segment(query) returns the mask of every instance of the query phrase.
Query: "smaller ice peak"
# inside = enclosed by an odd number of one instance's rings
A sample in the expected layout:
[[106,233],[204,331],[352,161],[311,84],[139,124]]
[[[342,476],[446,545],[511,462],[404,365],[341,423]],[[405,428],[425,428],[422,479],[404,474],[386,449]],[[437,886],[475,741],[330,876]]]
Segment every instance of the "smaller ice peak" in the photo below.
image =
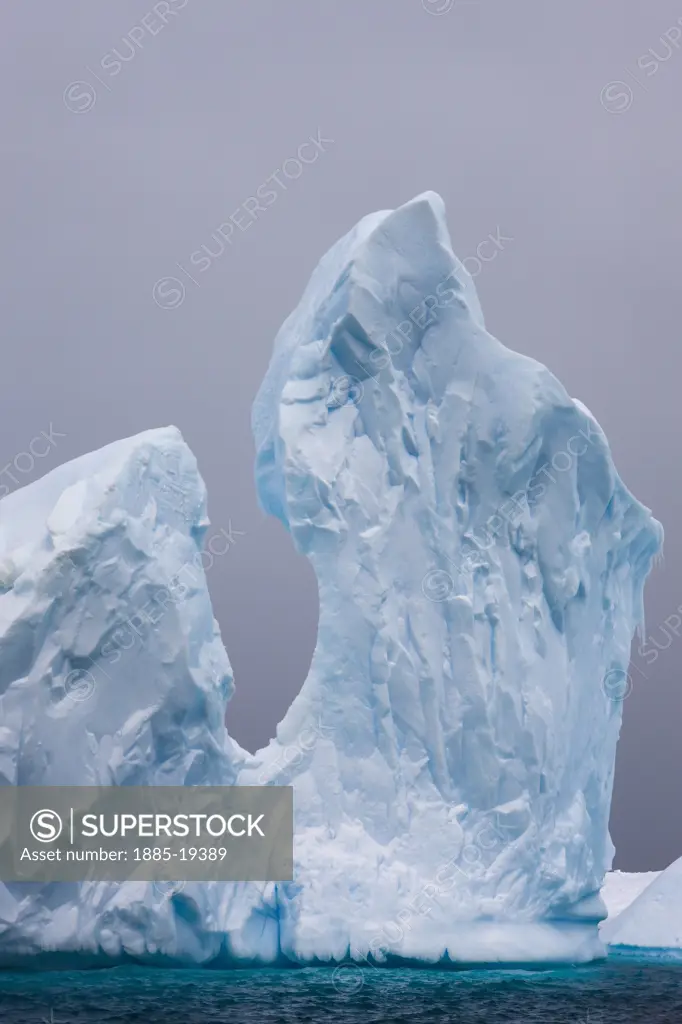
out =
[[612,947],[646,948],[664,951],[676,951],[677,956],[682,957],[682,856],[663,871],[654,876],[652,880],[635,899],[618,914],[604,923],[601,930],[601,938]]
[[0,559],[33,549],[37,541],[51,539],[55,548],[64,548],[70,537],[77,538],[79,520],[90,529],[121,496],[124,483],[128,490],[126,501],[131,500],[133,491],[138,493],[131,510],[139,506],[144,494],[153,492],[160,516],[183,496],[183,510],[192,501],[199,528],[206,509],[206,496],[194,456],[186,445],[178,428],[170,426],[150,430],[112,443],[57,467],[39,479],[17,490],[0,500]]
[[231,668],[213,615],[205,576],[203,547],[208,525],[205,486],[192,453],[175,426],[141,433],[69,462],[0,501],[0,717],[4,726],[0,748],[0,781],[11,784],[225,784],[233,781],[248,756],[227,735],[224,724],[225,710],[233,689]]

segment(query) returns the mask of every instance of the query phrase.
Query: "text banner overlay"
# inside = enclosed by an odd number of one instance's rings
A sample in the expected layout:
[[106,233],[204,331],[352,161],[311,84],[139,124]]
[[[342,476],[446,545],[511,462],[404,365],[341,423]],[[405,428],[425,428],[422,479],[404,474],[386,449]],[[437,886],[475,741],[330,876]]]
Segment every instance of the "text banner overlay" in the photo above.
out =
[[293,878],[293,791],[291,787],[136,787],[62,787],[0,786],[0,881],[73,882],[92,881],[287,881]]

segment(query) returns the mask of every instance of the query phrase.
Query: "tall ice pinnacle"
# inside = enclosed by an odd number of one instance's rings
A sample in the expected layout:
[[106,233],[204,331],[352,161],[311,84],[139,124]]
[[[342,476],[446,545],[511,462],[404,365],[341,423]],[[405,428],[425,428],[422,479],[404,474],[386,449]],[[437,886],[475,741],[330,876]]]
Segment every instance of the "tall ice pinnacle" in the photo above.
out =
[[320,586],[319,638],[308,678],[261,759],[260,777],[296,786],[299,876],[285,902],[283,951],[305,956],[367,955],[514,961],[586,959],[598,954],[597,921],[604,914],[597,892],[613,857],[608,822],[623,692],[633,631],[642,618],[642,587],[663,538],[660,526],[623,485],[614,467],[606,438],[594,418],[543,365],[507,349],[486,331],[472,279],[452,252],[441,198],[428,192],[396,210],[366,217],[321,260],[298,307],[282,326],[253,413],[260,501],[289,528],[295,545],[310,558]]

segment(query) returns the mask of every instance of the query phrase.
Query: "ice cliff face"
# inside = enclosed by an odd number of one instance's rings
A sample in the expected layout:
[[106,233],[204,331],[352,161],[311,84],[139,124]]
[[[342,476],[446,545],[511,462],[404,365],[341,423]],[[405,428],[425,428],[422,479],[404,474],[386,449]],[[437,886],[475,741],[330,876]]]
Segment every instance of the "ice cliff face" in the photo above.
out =
[[598,955],[599,888],[612,856],[607,824],[630,640],[642,613],[642,586],[661,541],[661,528],[621,484],[599,425],[543,366],[509,351],[487,333],[472,281],[451,251],[441,200],[429,193],[396,210],[367,217],[325,256],[276,340],[273,360],[254,407],[258,489],[263,506],[282,520],[317,572],[320,596],[319,637],[310,674],[268,748],[252,758],[229,739],[222,723],[232,679],[210,607],[199,555],[206,530],[204,491],[193,457],[174,430],[150,432],[69,464],[0,503],[0,767],[5,785],[50,782],[294,784],[296,813],[296,881],[285,885],[192,885],[168,900],[144,885],[25,888],[0,885],[0,960],[45,949],[204,962],[218,956],[266,961],[398,956],[469,961],[572,961]]
[[316,570],[321,598],[318,642],[309,676],[261,760],[263,777],[296,785],[301,883],[289,898],[284,943],[286,951],[340,957],[346,948],[437,958],[447,953],[458,959],[556,959],[594,954],[601,905],[596,895],[612,857],[608,819],[623,692],[633,630],[642,617],[642,586],[661,541],[661,528],[621,484],[600,426],[542,365],[508,350],[486,332],[472,280],[452,253],[441,199],[427,193],[394,212],[367,217],[320,262],[299,306],[282,327],[253,415],[259,493],[264,507],[283,521]]

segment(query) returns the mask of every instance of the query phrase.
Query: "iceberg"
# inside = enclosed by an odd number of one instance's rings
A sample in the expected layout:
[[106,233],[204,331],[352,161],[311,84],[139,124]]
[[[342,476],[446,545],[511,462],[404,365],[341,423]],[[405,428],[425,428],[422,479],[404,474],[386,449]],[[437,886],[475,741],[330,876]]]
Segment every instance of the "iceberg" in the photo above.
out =
[[682,959],[682,858],[679,858],[666,869],[658,874],[628,906],[612,919],[607,920],[602,927],[602,938],[614,952],[630,952],[647,950],[648,954],[663,954],[676,959]]
[[[174,428],[149,432],[72,462],[0,502],[0,767],[5,785],[56,782],[293,785],[295,795],[295,871],[292,883],[193,883],[163,899],[146,883],[0,887],[0,959],[50,953],[169,962],[316,963],[372,962],[554,963],[586,961],[605,954],[597,928],[606,911],[598,893],[613,856],[608,819],[631,640],[643,617],[643,586],[663,540],[660,526],[619,480],[604,434],[591,414],[539,363],[510,351],[487,332],[473,281],[451,249],[441,198],[428,192],[397,209],[367,216],[322,258],[296,310],[284,322],[253,410],[257,486],[262,508],[280,519],[316,571],[320,603],[318,640],[308,676],[268,747],[252,756],[231,740],[223,723],[233,679],[210,605],[201,558],[207,527],[205,493],[194,458]],[[156,587],[169,596],[157,627],[146,629]],[[76,575],[66,590],[57,583],[67,556]],[[187,563],[195,567],[191,580],[177,583]]]
[[[73,461],[0,501],[0,785],[232,785],[250,756],[229,739],[224,726],[225,705],[233,689],[232,673],[212,611],[204,574],[206,552],[227,550],[225,537],[207,538],[206,493],[195,460],[176,427],[149,431]],[[93,958],[164,955],[198,961],[214,956],[221,942],[186,923],[191,910],[198,921],[211,916],[209,886],[189,886],[181,893],[143,883],[8,883],[0,884],[0,959],[8,964],[44,954],[76,954]]]
[[253,414],[259,496],[264,508],[281,519],[316,571],[321,599],[318,641],[309,675],[254,775],[297,787],[298,884],[280,897],[287,904],[281,944],[286,955],[338,959],[345,955],[474,961],[574,961],[600,955],[597,922],[605,914],[598,892],[614,854],[607,827],[632,632],[643,619],[642,586],[663,538],[661,528],[627,490],[616,473],[605,436],[590,413],[539,363],[508,350],[487,332],[472,279],[452,252],[441,198],[430,192],[391,212],[368,216],[321,260],[299,305],[282,327]]

